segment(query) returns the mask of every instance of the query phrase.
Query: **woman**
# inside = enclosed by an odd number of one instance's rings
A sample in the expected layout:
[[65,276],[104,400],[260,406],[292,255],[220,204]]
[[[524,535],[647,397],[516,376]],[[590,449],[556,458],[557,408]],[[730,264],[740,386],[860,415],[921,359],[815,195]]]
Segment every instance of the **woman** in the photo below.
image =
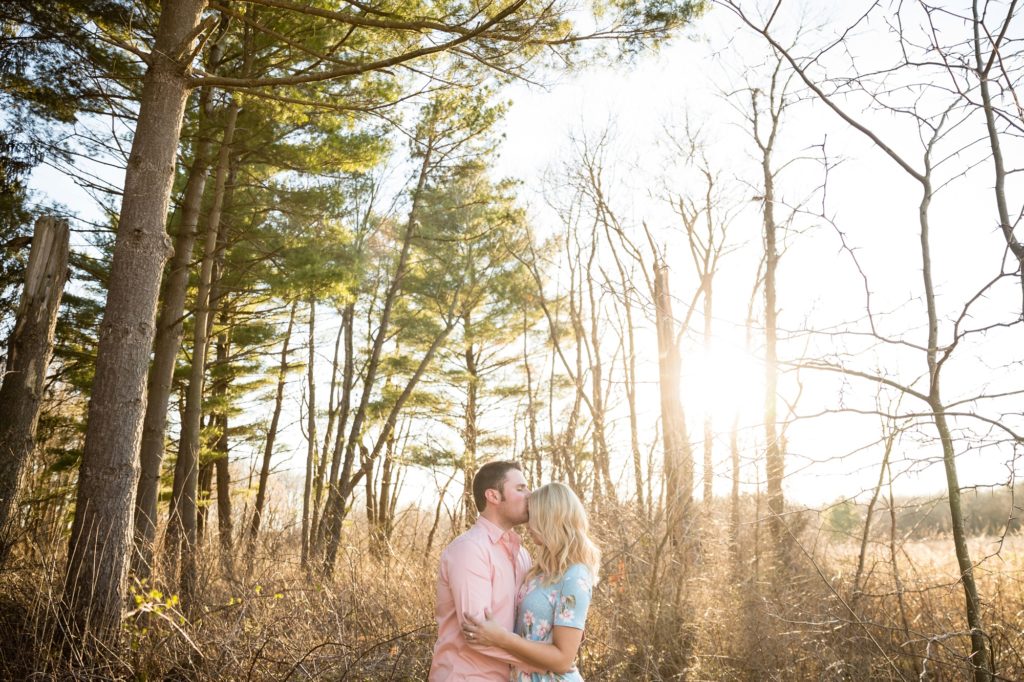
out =
[[525,577],[519,592],[515,631],[510,633],[490,618],[480,621],[467,614],[463,632],[470,643],[498,647],[536,669],[551,671],[546,673],[528,673],[516,670],[513,679],[517,682],[583,682],[574,664],[581,641],[593,586],[597,581],[600,551],[588,536],[588,520],[582,504],[570,487],[560,483],[549,483],[530,494],[528,530],[538,549],[536,561]]

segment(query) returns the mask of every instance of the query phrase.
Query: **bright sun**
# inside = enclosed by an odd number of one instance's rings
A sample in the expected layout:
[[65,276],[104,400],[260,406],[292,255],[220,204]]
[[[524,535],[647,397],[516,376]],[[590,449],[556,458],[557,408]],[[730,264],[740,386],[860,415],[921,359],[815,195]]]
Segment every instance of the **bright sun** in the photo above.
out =
[[763,404],[764,382],[763,363],[741,348],[732,347],[720,342],[708,350],[696,349],[683,357],[682,384],[682,398],[689,420],[702,420],[710,414],[716,432],[723,433],[730,428],[734,418],[738,417],[740,425],[752,423],[758,419]]

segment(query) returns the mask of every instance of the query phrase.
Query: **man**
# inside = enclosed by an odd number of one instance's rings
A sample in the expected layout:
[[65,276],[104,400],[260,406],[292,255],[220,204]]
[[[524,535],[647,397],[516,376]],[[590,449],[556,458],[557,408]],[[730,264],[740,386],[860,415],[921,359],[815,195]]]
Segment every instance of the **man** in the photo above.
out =
[[508,682],[511,663],[527,671],[532,669],[500,649],[493,647],[470,646],[461,632],[466,613],[483,619],[485,609],[509,631],[514,627],[516,594],[523,577],[533,563],[512,527],[527,522],[529,489],[518,463],[507,461],[489,462],[480,468],[473,480],[474,501],[480,514],[474,526],[454,540],[441,554],[437,590],[436,617],[438,624],[438,638],[435,645],[429,678],[430,682],[464,681],[473,682]]

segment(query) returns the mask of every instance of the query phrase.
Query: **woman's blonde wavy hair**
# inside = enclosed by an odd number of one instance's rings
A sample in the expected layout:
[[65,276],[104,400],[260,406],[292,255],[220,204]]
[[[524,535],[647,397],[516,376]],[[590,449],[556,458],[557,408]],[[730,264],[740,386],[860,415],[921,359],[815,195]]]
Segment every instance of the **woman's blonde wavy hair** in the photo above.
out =
[[594,585],[597,581],[601,554],[600,550],[588,536],[589,522],[583,505],[572,489],[562,483],[554,482],[545,485],[532,492],[529,498],[529,527],[540,539],[535,563],[527,575],[527,579],[541,575],[546,585],[559,579],[572,564],[581,563],[589,568]]

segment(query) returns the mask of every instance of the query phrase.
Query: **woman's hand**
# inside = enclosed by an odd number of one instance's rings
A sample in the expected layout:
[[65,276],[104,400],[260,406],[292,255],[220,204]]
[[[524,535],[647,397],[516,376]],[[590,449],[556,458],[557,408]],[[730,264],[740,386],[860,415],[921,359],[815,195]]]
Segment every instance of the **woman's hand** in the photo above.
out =
[[463,626],[463,635],[470,644],[485,646],[496,646],[501,647],[510,633],[494,620],[489,609],[484,609],[484,619],[475,618],[470,614],[464,612],[465,622]]

